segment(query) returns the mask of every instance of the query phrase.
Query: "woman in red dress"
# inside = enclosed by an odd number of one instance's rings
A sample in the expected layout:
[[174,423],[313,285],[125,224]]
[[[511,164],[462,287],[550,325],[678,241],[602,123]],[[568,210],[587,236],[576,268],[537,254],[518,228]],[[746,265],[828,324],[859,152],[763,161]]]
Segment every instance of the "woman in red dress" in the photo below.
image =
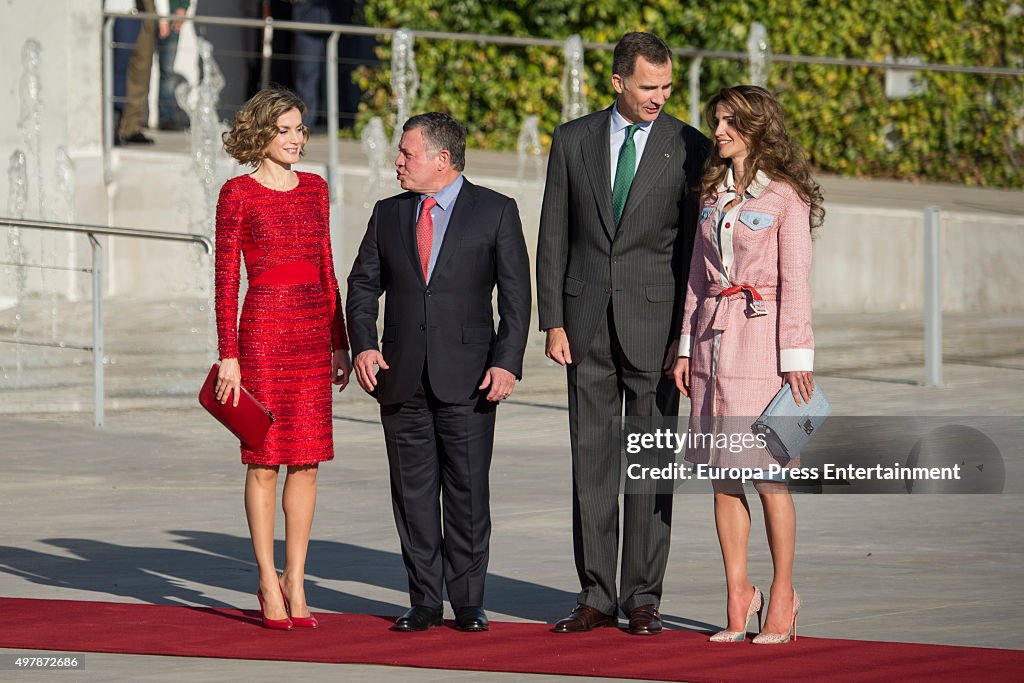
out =
[[[331,382],[345,388],[351,366],[337,280],[334,272],[330,241],[328,190],[325,181],[317,175],[293,171],[309,135],[301,120],[307,108],[293,92],[272,87],[259,92],[237,112],[232,129],[222,136],[226,151],[239,162],[256,168],[252,173],[229,179],[222,188],[217,208],[216,245],[216,310],[221,364],[216,387],[218,400],[237,404],[240,384],[244,386],[276,416],[260,449],[241,448],[241,459],[246,466],[245,509],[259,572],[259,599],[264,627],[283,629],[318,626],[306,604],[304,589],[305,563],[315,505],[318,463],[333,459]],[[288,466],[282,499],[285,518],[286,556],[283,574],[278,576],[274,559],[274,530],[278,466]],[[240,259],[244,255],[248,284],[240,320],[238,314]]]

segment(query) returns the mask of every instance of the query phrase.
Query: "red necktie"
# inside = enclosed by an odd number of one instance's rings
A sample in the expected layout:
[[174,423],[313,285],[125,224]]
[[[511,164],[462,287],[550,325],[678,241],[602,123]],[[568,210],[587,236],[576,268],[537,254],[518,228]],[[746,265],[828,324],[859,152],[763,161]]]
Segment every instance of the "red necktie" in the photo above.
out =
[[428,280],[429,263],[432,247],[433,227],[433,223],[430,211],[433,207],[437,205],[437,201],[432,197],[426,197],[423,201],[419,218],[416,223],[416,239],[419,257],[425,282]]

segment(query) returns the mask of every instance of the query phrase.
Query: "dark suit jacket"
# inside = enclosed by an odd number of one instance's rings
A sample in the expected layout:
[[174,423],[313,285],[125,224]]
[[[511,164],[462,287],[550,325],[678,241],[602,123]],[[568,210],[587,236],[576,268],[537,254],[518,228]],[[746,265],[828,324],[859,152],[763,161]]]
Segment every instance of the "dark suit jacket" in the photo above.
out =
[[688,190],[699,182],[710,142],[694,128],[663,112],[653,124],[617,230],[610,200],[610,108],[558,126],[553,137],[542,209],[537,257],[538,308],[541,328],[564,327],[574,359],[582,359],[611,302],[616,332],[626,357],[638,370],[660,370],[668,345],[680,335],[687,272],[697,223],[698,201]]
[[[456,202],[429,284],[424,282],[416,246],[415,223],[418,194],[408,192],[377,202],[348,281],[347,322],[353,355],[378,347],[377,322],[380,294],[386,294],[381,352],[391,369],[379,372],[376,396],[383,405],[408,401],[418,388],[425,362],[432,390],[441,401],[460,404],[472,400],[487,368],[497,365],[520,378],[531,313],[530,264],[515,200],[465,180]],[[499,322],[495,333],[491,294],[497,285]]]

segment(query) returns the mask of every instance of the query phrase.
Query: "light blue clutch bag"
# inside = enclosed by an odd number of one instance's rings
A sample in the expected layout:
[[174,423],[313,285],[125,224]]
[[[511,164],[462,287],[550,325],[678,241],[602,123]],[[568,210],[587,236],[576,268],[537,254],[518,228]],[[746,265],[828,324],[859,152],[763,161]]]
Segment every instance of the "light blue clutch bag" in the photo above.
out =
[[824,393],[815,382],[812,399],[799,405],[794,400],[791,387],[787,384],[782,387],[761,415],[752,425],[752,431],[765,435],[769,451],[778,459],[789,459],[797,456],[810,439],[824,423],[831,413],[831,407]]

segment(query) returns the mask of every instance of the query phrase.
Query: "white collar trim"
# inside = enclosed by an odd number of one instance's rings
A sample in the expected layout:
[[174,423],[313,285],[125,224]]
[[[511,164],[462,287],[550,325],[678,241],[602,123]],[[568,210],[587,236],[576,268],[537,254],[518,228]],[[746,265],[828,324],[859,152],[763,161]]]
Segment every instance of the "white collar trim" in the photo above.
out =
[[[759,198],[771,181],[771,177],[767,175],[764,171],[759,170],[755,176],[754,180],[746,190],[747,194],[754,198]],[[732,167],[730,167],[725,178],[718,188],[718,192],[724,192],[735,186],[735,179]]]

